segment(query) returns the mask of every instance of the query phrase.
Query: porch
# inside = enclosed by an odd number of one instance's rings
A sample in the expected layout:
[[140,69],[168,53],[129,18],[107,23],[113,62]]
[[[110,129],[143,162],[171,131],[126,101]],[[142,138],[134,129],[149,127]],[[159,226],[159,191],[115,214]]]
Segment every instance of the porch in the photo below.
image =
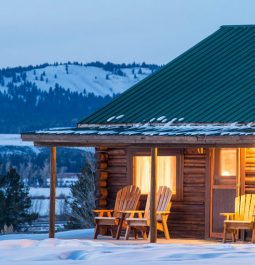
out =
[[[55,232],[55,238],[61,240],[75,240],[88,241],[96,243],[100,243],[113,244],[118,246],[127,245],[144,245],[150,243],[149,240],[145,240],[141,238],[139,239],[135,239],[132,237],[128,240],[124,240],[124,237],[121,237],[119,241],[110,236],[101,236],[95,240],[93,239],[94,229],[79,229],[77,230],[73,230],[61,232]],[[160,244],[182,244],[197,245],[220,244],[222,243],[221,240],[213,239],[200,239],[188,238],[184,239],[178,238],[173,238],[169,240],[162,238],[158,238],[157,243]],[[0,242],[4,240],[44,240],[48,238],[48,234],[33,234],[21,233],[15,234],[8,234],[0,236]],[[242,243],[241,241],[236,244]]]
[[[229,130],[227,126],[216,126],[208,131],[206,125],[204,132],[202,126],[194,126],[193,130],[199,130],[200,136],[188,136],[195,131],[183,132],[183,126],[174,126],[155,128],[159,130],[164,130],[164,134],[169,132],[170,136],[144,136],[144,132],[136,132],[141,135],[121,136],[119,131],[114,136],[107,126],[103,134],[101,126],[98,134],[88,129],[75,129],[68,131],[59,130],[47,131],[41,131],[29,134],[23,134],[22,139],[32,141],[37,145],[51,147],[51,203],[50,226],[50,237],[54,237],[54,205],[56,174],[56,146],[96,146],[98,186],[97,187],[97,202],[99,208],[112,208],[114,203],[117,191],[124,186],[138,183],[138,176],[134,169],[136,162],[135,157],[150,156],[150,182],[155,184],[150,186],[151,198],[151,204],[155,199],[157,185],[161,180],[156,178],[157,174],[156,166],[158,162],[158,157],[175,157],[175,181],[165,179],[175,192],[172,201],[172,207],[168,225],[172,239],[179,238],[193,238],[197,239],[220,238],[222,234],[223,219],[218,213],[234,210],[234,198],[239,195],[253,192],[255,174],[253,164],[255,160],[255,152],[253,148],[255,141],[254,136],[239,135],[242,130],[247,130],[246,126],[238,125],[234,128],[232,124]],[[180,130],[185,136],[176,136],[176,130]],[[156,236],[150,242],[156,242]],[[155,231],[152,221],[151,229]],[[154,212],[151,220],[156,217]],[[144,200],[142,195],[141,206]],[[157,135],[162,132],[156,131]],[[223,171],[231,170],[227,173]],[[231,157],[230,162],[227,160]],[[146,134],[148,129],[146,126]],[[232,134],[230,136],[224,134]]]

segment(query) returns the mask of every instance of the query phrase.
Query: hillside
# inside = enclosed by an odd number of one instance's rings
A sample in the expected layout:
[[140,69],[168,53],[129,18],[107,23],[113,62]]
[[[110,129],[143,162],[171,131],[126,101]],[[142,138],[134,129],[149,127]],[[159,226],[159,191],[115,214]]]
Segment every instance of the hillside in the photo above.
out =
[[36,66],[21,67],[1,69],[0,72],[0,133],[18,133],[22,131],[59,126],[71,126],[75,125],[77,121],[107,103],[115,97],[159,68],[157,65],[139,64],[122,64],[104,63],[96,62],[87,64],[69,63],[62,64],[56,63],[52,65],[47,64]]

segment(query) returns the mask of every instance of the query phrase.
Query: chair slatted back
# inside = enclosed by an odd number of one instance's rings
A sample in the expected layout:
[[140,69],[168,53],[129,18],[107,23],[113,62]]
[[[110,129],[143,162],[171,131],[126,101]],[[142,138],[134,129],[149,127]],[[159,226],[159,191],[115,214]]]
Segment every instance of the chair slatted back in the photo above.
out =
[[132,210],[136,210],[139,202],[140,196],[140,190],[138,187],[131,185],[130,185],[123,188],[117,192],[113,216],[116,217],[120,217],[119,211]]
[[[172,192],[170,188],[165,186],[160,186],[157,193],[156,202],[156,211],[169,211],[171,207],[171,202]],[[150,218],[150,194],[149,192],[147,199],[146,204],[144,217],[148,219]],[[157,219],[161,218],[161,216],[157,216]]]
[[253,214],[255,214],[255,194],[247,194],[235,198],[235,220],[240,220],[251,221],[253,217]]

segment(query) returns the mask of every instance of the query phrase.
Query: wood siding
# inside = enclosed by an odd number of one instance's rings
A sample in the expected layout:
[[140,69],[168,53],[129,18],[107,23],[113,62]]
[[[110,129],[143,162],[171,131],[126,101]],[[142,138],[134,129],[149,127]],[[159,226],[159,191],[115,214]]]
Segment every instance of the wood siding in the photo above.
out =
[[[169,220],[168,224],[171,236],[181,238],[185,237],[198,238],[205,238],[205,188],[206,166],[206,154],[200,150],[194,149],[185,149],[183,157],[183,199],[178,201],[173,201]],[[99,206],[105,206],[108,208],[113,208],[117,191],[123,187],[131,183],[131,179],[128,173],[133,171],[129,168],[130,164],[128,150],[124,148],[103,148],[103,150],[97,149],[96,151],[98,162],[98,189],[97,194]],[[107,187],[100,186],[100,182],[102,179],[102,174],[107,174]],[[102,189],[107,189],[106,196],[102,196]],[[140,205],[145,205],[142,201]]]
[[245,151],[245,173],[244,184],[245,194],[254,194],[255,192],[255,148],[246,148]]
[[184,152],[184,159],[183,182],[183,200],[179,201],[173,202],[170,216],[169,221],[169,227],[172,237],[182,237],[205,238],[205,189],[206,167],[206,155],[203,153],[199,153],[197,149],[186,149]]

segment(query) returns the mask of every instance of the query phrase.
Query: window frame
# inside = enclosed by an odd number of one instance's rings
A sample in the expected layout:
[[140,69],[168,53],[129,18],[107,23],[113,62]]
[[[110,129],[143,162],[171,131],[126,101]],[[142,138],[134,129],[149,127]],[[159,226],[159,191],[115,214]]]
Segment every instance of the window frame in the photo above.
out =
[[[158,148],[158,156],[176,156],[176,192],[177,193],[172,196],[172,200],[177,201],[182,201],[183,199],[183,169],[184,163],[183,164],[184,159],[183,156],[184,152],[183,149],[165,148]],[[136,156],[151,156],[151,149],[149,148],[129,148],[128,151],[128,158],[127,175],[129,180],[129,184],[133,185],[135,182],[134,183],[134,179],[133,170],[134,172],[133,163],[133,157]]]

